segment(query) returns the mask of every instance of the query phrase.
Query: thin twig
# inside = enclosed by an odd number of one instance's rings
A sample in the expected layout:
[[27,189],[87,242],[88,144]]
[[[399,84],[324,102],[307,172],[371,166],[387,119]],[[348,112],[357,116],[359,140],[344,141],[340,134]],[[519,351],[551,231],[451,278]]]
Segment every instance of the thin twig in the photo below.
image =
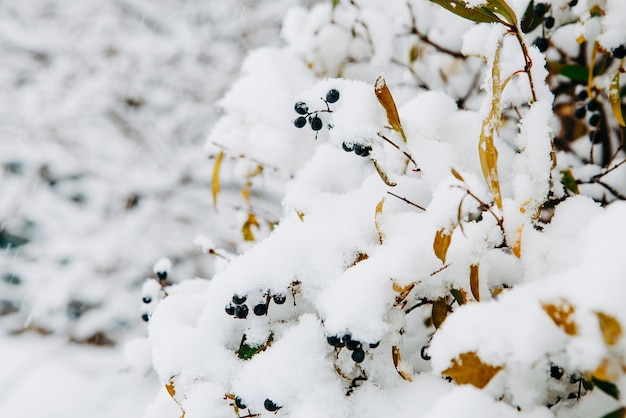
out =
[[425,211],[427,210],[423,207],[413,202],[412,202],[405,198],[395,194],[389,191],[387,191],[387,193],[405,202],[406,203],[418,208],[419,209],[423,210],[421,211]]
[[401,152],[415,165],[416,169],[418,169],[418,166],[410,154],[405,151],[401,150],[399,146],[385,136],[378,132],[377,135],[395,148]]

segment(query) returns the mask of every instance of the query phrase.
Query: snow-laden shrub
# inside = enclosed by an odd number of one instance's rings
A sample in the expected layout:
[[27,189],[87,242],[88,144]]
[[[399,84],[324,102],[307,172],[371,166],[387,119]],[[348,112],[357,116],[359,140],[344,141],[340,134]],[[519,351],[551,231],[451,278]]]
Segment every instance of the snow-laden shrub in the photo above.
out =
[[210,280],[194,279],[166,288],[151,317],[149,331],[154,365],[166,388],[145,416],[224,417],[240,416],[345,417],[417,416],[430,417],[487,416],[510,417],[623,416],[625,383],[623,284],[620,242],[626,234],[626,206],[620,201],[624,195],[620,72],[626,38],[623,3],[617,0],[528,2],[524,0],[380,1],[325,2],[310,9],[293,8],[282,25],[285,47],[256,50],[243,63],[241,76],[221,102],[225,113],[208,138],[206,150],[214,159],[213,197],[220,208],[220,177],[227,168],[238,175],[243,192],[240,216],[244,238],[251,240],[260,223],[255,208],[264,186],[271,194],[284,187],[283,213],[270,234],[239,257],[225,260],[207,237],[218,271]]

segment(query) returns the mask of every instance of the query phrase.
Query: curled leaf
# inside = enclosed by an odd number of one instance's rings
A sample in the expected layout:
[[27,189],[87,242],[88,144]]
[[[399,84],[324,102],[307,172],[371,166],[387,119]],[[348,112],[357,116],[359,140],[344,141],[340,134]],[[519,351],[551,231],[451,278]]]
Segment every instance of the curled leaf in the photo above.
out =
[[432,321],[435,328],[439,328],[446,318],[448,312],[447,307],[447,303],[446,298],[439,298],[433,302],[432,307]]
[[401,356],[399,347],[394,345],[392,348],[392,358],[394,366],[399,375],[405,380],[412,382],[413,380],[409,373],[403,370]]
[[557,326],[563,330],[567,334],[572,336],[577,334],[578,331],[576,323],[573,321],[572,316],[575,310],[573,306],[566,299],[562,299],[555,303],[545,303],[541,305],[544,310]]
[[255,240],[254,236],[252,232],[252,225],[259,229],[260,225],[256,217],[253,213],[249,213],[248,217],[243,226],[242,227],[243,236],[245,241],[253,241]]
[[377,171],[377,172],[385,184],[391,187],[395,187],[397,184],[389,179],[388,175],[385,173],[376,160],[372,159],[372,161]]
[[385,79],[380,75],[375,82],[375,93],[380,103],[386,111],[388,121],[394,130],[401,134],[402,139],[406,142],[406,137],[400,122],[399,116],[395,102],[387,86]]
[[612,80],[610,85],[609,94],[609,99],[611,106],[613,114],[619,124],[624,127],[626,124],[623,118],[622,111],[620,92],[620,71],[617,71]]
[[471,384],[480,389],[484,388],[489,382],[502,368],[501,366],[494,366],[484,363],[475,352],[467,352],[459,355],[459,357],[452,360],[452,366],[442,372],[442,375],[451,377],[457,384]]
[[220,189],[220,169],[222,161],[224,156],[224,152],[220,151],[216,158],[213,170],[212,185],[212,190],[213,202],[215,208],[217,204],[217,199]]
[[452,234],[446,231],[446,228],[443,228],[436,232],[435,238],[433,244],[433,248],[436,256],[445,264],[446,257],[447,253],[451,240]]
[[476,301],[480,301],[479,286],[479,264],[471,264],[470,267],[470,289],[472,294]]

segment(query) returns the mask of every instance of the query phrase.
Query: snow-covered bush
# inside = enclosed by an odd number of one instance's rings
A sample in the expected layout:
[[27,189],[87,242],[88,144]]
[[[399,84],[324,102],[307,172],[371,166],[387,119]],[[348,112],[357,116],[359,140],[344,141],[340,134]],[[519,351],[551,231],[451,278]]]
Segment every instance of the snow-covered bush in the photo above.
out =
[[[217,274],[207,279],[193,279],[164,288],[148,327],[154,365],[166,388],[148,409],[147,417],[230,417],[234,416],[351,417],[413,416],[428,417],[490,416],[507,417],[623,416],[626,385],[623,292],[620,242],[626,235],[623,170],[622,67],[626,37],[626,3],[619,1],[438,0],[332,1],[289,11],[283,23],[284,47],[256,50],[242,64],[240,77],[220,103],[225,112],[208,138],[206,150],[214,160],[213,197],[219,211],[223,173],[237,177],[242,193],[239,215],[244,238],[252,241],[258,228],[272,232],[238,257],[213,257]],[[271,195],[282,196],[282,217],[275,223],[258,208]],[[222,254],[209,237],[201,240],[214,255]]]

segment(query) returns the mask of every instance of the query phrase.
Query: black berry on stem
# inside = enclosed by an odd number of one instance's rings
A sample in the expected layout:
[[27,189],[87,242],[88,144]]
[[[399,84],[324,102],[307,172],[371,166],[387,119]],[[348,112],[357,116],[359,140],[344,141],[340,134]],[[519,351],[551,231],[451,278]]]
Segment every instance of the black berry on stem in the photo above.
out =
[[235,307],[235,311],[234,313],[237,318],[243,319],[247,317],[249,312],[249,309],[247,305],[239,305]]
[[595,99],[591,99],[587,104],[587,109],[590,111],[596,111],[600,109],[600,103]]
[[544,3],[537,3],[534,7],[534,14],[537,16],[541,17],[546,13],[547,9],[547,5]]
[[598,113],[591,115],[589,119],[589,125],[593,127],[595,127],[599,124],[601,117]]
[[621,45],[616,48],[612,49],[612,53],[613,57],[617,59],[621,59],[625,57],[626,55],[626,47],[625,45]]
[[574,116],[578,119],[582,119],[584,118],[586,114],[586,110],[584,106],[581,106],[577,107],[574,113]]
[[239,396],[238,396],[236,397],[235,398],[235,405],[240,409],[245,409],[247,406]]
[[152,299],[150,296],[144,296],[142,299],[143,303],[147,304],[151,303]]
[[225,311],[228,315],[233,316],[235,313],[235,306],[229,303],[225,308]]
[[294,126],[297,128],[303,128],[306,124],[306,118],[302,116],[297,118],[293,121]]
[[533,44],[535,45],[540,52],[544,52],[548,49],[549,43],[547,38],[543,37],[540,37],[536,38]]
[[351,356],[352,360],[356,362],[356,363],[360,363],[364,360],[365,356],[365,353],[363,349],[359,347],[353,351]]
[[257,316],[262,316],[266,314],[267,312],[267,306],[265,303],[261,303],[254,306],[253,311]]
[[247,299],[247,296],[241,296],[236,294],[232,296],[232,301],[235,305],[239,305],[245,303]]
[[338,101],[340,96],[340,95],[339,91],[335,89],[332,89],[328,91],[326,97],[326,101],[329,103],[334,103]]
[[275,303],[278,305],[284,304],[286,301],[286,296],[281,294],[277,294],[273,296],[274,303]]
[[264,402],[264,405],[265,409],[271,412],[274,412],[280,409],[282,407],[278,405],[271,400],[270,399],[266,399]]
[[323,123],[321,119],[317,116],[314,116],[309,118],[309,123],[310,125],[312,130],[317,131],[321,130],[323,126]]
[[296,102],[294,108],[296,112],[297,113],[301,115],[306,115],[308,112],[308,106],[306,103],[299,101],[300,102]]
[[555,23],[555,19],[553,16],[549,16],[545,18],[544,23],[545,28],[550,29],[554,27]]

